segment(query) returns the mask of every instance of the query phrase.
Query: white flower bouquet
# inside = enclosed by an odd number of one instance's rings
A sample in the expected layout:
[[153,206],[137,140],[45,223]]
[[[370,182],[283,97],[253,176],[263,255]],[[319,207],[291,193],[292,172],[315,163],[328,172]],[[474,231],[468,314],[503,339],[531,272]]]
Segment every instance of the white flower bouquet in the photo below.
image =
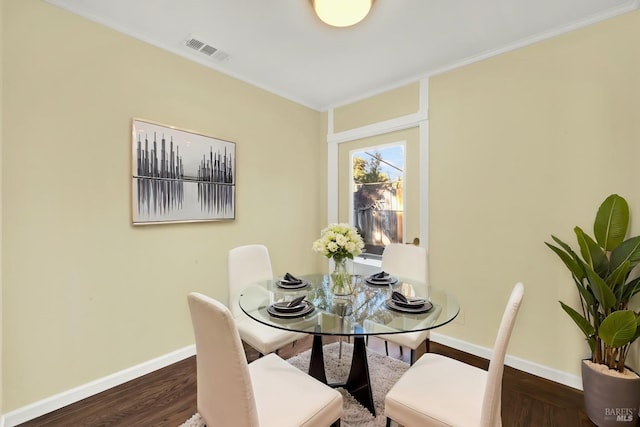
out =
[[313,250],[323,255],[328,258],[332,258],[336,261],[341,261],[361,254],[364,247],[364,242],[362,238],[354,227],[345,223],[333,223],[321,231],[321,237],[313,243]]

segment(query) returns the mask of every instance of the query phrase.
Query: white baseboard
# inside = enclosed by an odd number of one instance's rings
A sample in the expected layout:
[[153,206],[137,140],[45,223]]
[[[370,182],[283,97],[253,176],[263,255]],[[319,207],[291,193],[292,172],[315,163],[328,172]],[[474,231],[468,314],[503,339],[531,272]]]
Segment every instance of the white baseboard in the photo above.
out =
[[[505,358],[505,364],[516,369],[571,387],[582,391],[582,380],[580,376],[573,375],[566,372],[535,363],[527,360],[512,356],[507,355]],[[430,340],[470,354],[490,360],[492,353],[492,349],[469,343],[461,340],[436,333],[431,331]]]
[[191,345],[186,347],[115,373],[31,404],[7,413],[0,417],[0,427],[13,427],[81,400],[142,376],[190,357],[196,354],[195,345]]

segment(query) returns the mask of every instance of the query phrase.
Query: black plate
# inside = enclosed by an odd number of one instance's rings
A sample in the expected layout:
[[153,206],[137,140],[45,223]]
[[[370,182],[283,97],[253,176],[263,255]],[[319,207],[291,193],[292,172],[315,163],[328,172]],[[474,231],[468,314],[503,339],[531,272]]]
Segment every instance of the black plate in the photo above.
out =
[[418,301],[414,301],[410,299],[409,298],[407,302],[405,302],[397,300],[393,300],[393,301],[397,306],[405,308],[423,308],[424,305],[428,303],[430,304],[429,302],[423,299],[421,299]]
[[378,286],[386,286],[394,284],[398,282],[398,279],[392,276],[391,275],[388,279],[378,280],[370,278],[365,279],[366,283],[371,285]]
[[381,272],[385,274],[377,273],[373,274],[367,277],[370,279],[377,280],[385,280],[390,278],[393,277],[391,274],[385,272]]
[[288,283],[285,281],[280,280],[276,281],[276,285],[281,288],[286,289],[298,289],[306,287],[310,285],[310,282],[306,280],[302,279],[300,283]]
[[315,307],[311,302],[307,301],[303,301],[302,306],[303,304],[304,308],[293,312],[286,312],[280,311],[274,307],[274,304],[267,306],[267,311],[271,316],[279,318],[295,318],[302,317],[314,311]]
[[387,308],[400,312],[407,313],[416,314],[423,313],[427,312],[433,308],[432,303],[428,301],[424,304],[418,307],[404,307],[399,305],[397,301],[388,298],[385,302]]
[[295,306],[291,307],[289,307],[289,301],[284,301],[282,302],[278,302],[273,304],[272,307],[274,310],[280,313],[292,313],[300,311],[308,307],[307,306],[304,302],[302,302]]

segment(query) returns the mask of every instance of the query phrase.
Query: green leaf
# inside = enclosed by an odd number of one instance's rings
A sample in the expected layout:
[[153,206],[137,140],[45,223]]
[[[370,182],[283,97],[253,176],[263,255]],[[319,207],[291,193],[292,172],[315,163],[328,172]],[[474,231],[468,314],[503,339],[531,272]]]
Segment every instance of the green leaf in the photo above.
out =
[[621,310],[612,313],[603,320],[599,329],[599,335],[604,342],[610,347],[617,348],[628,344],[634,338],[638,326],[636,317],[633,311],[629,310]]
[[555,252],[562,261],[573,275],[580,279],[586,276],[584,274],[584,269],[580,266],[576,260],[571,254],[573,251],[569,254],[558,247],[546,242],[544,244],[548,246],[551,250]]
[[554,250],[562,260],[569,269],[574,276],[581,280],[586,277],[584,270],[584,261],[575,253],[571,247],[555,236],[552,235],[551,237],[564,251],[568,257],[562,256],[562,251],[558,248],[548,243],[546,245],[550,248]]
[[[617,268],[617,269],[610,273],[606,280],[607,285],[613,290],[617,297],[618,301],[620,301],[624,291],[624,287],[622,286],[626,280],[627,277],[630,270],[630,263],[631,262],[627,261]],[[621,292],[616,292],[619,290]]]
[[560,301],[559,302],[564,310],[575,322],[588,340],[594,334],[595,330],[593,326],[589,323],[585,317],[569,306]]
[[577,256],[569,245],[565,243],[554,235],[551,235],[552,239],[562,247],[567,253],[571,254],[574,258]]
[[602,203],[598,210],[594,224],[594,233],[597,243],[606,251],[611,251],[623,241],[626,235],[629,221],[629,208],[625,199],[616,194],[612,194]]
[[586,263],[590,265],[601,277],[607,273],[609,266],[608,260],[602,248],[589,236],[579,227],[575,227],[574,229],[581,252],[582,255]]
[[585,302],[589,306],[593,306],[596,302],[593,293],[582,284],[582,281],[586,279],[585,264],[571,248],[571,247],[553,235],[552,239],[560,245],[564,250],[545,242],[546,245],[558,255],[573,275],[576,286]]
[[625,241],[612,250],[611,255],[610,268],[615,269],[626,261],[630,261],[630,267],[633,268],[640,262],[640,236],[636,236]]
[[623,288],[621,299],[623,301],[628,301],[635,295],[640,291],[640,277],[638,277],[625,284]]
[[[588,307],[592,307],[596,305],[596,300],[594,296],[592,291],[586,287],[580,282],[576,280],[576,286],[578,289],[585,303]],[[595,308],[594,310],[591,310],[591,312],[595,312]]]
[[616,298],[613,292],[606,283],[589,265],[585,265],[586,269],[587,278],[591,286],[591,288],[597,301],[599,302],[603,309],[607,310],[615,306],[616,302]]

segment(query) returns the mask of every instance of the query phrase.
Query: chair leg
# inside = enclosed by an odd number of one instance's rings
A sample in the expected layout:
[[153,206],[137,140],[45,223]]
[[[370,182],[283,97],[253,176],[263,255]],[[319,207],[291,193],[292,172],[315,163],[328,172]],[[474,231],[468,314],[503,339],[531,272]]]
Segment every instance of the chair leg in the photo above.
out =
[[402,357],[403,353],[403,346],[399,345],[400,354]]
[[386,427],[390,427],[391,425],[391,419],[388,417],[386,417]]
[[385,350],[386,356],[389,356],[388,347],[388,343],[385,339]]
[[416,351],[413,349],[411,349],[410,361],[410,365],[413,365],[415,361],[415,355]]
[[430,351],[430,340],[428,337],[425,341],[426,347],[426,353],[429,353]]

